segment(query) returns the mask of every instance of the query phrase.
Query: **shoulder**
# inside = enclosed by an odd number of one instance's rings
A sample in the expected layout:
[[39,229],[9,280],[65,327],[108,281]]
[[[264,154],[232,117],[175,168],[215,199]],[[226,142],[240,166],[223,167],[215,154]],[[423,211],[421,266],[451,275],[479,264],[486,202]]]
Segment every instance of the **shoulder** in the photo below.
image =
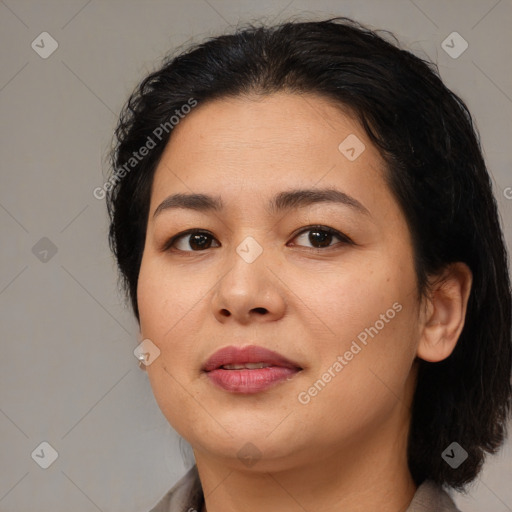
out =
[[203,504],[203,493],[196,465],[194,465],[158,502],[149,512],[201,512]]
[[[148,512],[201,512],[204,501],[203,493],[196,464],[158,501],[158,503]],[[419,486],[406,512],[461,512],[456,506],[449,494],[441,487],[428,479]]]
[[450,496],[443,488],[428,479],[419,486],[406,512],[461,512],[456,506],[454,502]]

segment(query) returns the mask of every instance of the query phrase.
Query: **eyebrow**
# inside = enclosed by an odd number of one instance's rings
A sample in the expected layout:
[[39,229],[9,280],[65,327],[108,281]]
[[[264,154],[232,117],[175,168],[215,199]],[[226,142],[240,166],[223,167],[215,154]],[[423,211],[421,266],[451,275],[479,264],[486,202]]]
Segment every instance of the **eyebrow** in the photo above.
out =
[[[273,216],[281,212],[305,207],[317,203],[332,203],[345,205],[360,213],[371,216],[370,212],[357,200],[353,197],[339,190],[331,188],[326,188],[322,189],[300,189],[280,192],[270,200],[265,209]],[[165,210],[174,209],[188,209],[201,212],[214,211],[221,211],[224,205],[220,196],[212,196],[204,194],[191,194],[178,193],[169,196],[161,202],[154,212],[153,217],[154,218]]]

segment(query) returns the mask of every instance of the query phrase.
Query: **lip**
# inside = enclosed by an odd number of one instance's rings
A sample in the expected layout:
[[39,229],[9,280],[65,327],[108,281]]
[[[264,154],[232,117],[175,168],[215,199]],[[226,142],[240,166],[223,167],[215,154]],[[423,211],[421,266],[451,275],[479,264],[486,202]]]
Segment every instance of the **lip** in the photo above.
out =
[[[224,390],[236,393],[244,393],[248,394],[260,392],[281,382],[289,379],[302,370],[301,366],[278,353],[260,346],[251,345],[243,347],[231,346],[225,347],[217,351],[207,360],[202,369],[213,383]],[[221,367],[227,365],[244,364],[246,363],[265,363],[268,367],[256,369],[226,369]]]

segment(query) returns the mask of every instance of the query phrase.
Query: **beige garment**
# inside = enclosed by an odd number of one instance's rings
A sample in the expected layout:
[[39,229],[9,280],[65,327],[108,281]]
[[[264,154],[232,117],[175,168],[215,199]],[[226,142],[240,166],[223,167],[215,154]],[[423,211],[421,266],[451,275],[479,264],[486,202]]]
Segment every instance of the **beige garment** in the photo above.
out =
[[[204,501],[203,494],[196,465],[194,465],[181,480],[178,481],[151,510],[150,512],[201,512]],[[442,489],[429,480],[419,486],[409,506],[405,512],[460,512],[449,495]]]

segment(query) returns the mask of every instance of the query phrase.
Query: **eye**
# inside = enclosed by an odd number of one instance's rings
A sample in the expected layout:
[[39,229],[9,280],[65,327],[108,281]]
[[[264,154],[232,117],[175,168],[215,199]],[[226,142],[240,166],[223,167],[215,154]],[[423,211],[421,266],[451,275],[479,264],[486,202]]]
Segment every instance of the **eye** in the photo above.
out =
[[310,243],[313,245],[312,249],[332,248],[331,242],[337,238],[341,243],[333,245],[348,244],[353,244],[352,240],[349,237],[334,229],[326,226],[322,226],[311,226],[306,229],[303,229],[294,239],[302,240]]
[[[167,242],[163,248],[164,251],[173,249],[184,252],[196,252],[208,249],[211,247],[212,240],[215,240],[213,236],[208,232],[196,230],[189,230],[173,237]],[[217,248],[220,245],[216,245]]]
[[[198,252],[215,247],[220,247],[220,245],[210,232],[193,229],[176,235],[167,242],[162,249],[164,251]],[[334,247],[335,245],[348,244],[353,244],[353,242],[349,237],[334,229],[326,226],[316,225],[318,226],[311,226],[299,232],[293,239],[303,240],[312,244],[311,249],[322,249]],[[340,240],[338,244],[331,244],[336,239]],[[213,241],[216,245],[211,245]],[[295,246],[301,244],[291,244]],[[308,233],[307,239],[304,239]]]

